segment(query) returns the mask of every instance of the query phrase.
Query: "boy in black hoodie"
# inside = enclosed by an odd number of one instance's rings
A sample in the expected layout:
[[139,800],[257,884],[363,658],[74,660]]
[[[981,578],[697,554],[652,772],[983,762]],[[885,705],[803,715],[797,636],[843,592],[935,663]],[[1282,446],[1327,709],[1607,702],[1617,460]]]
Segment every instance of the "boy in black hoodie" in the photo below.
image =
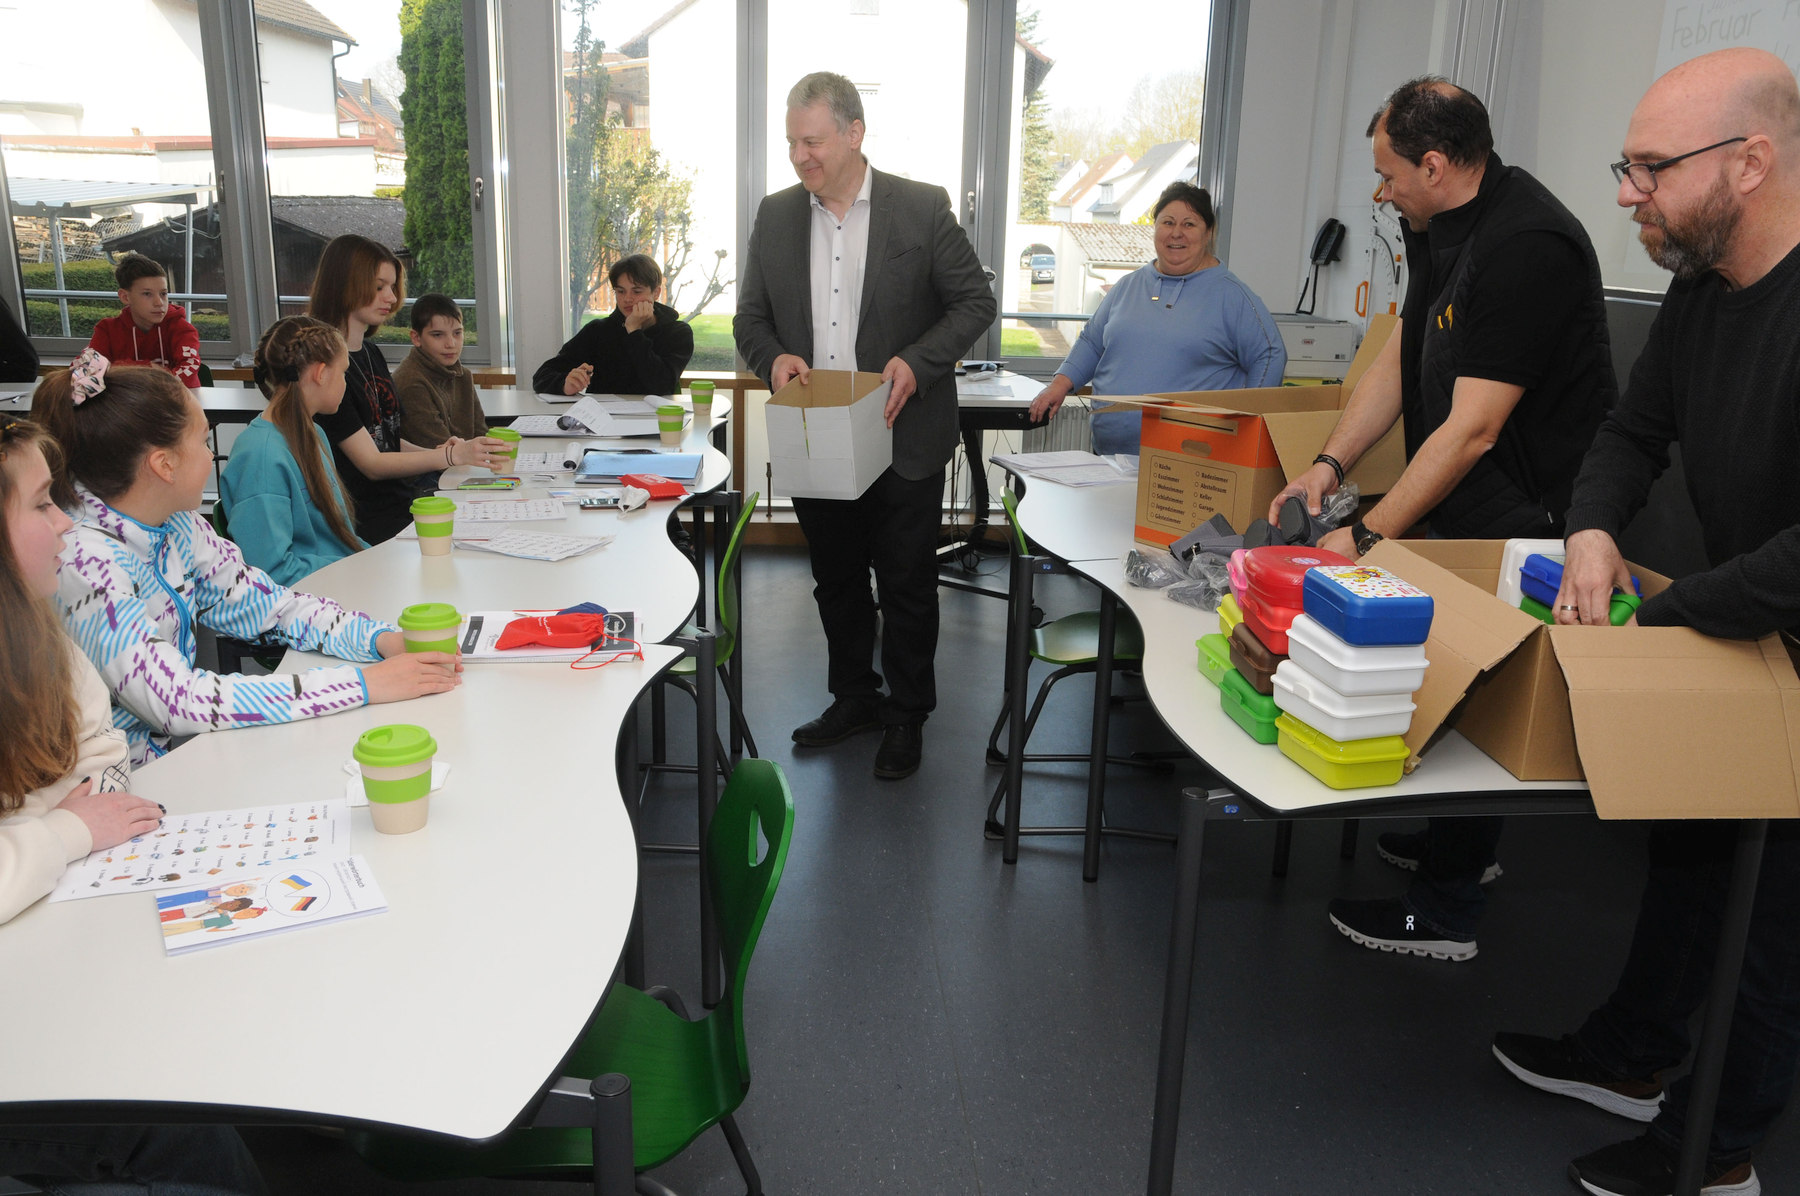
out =
[[678,391],[680,377],[695,350],[692,330],[672,307],[655,301],[663,280],[661,269],[649,255],[633,254],[615,264],[608,273],[617,304],[613,313],[584,325],[532,378],[537,393],[568,395],[591,393],[673,396]]

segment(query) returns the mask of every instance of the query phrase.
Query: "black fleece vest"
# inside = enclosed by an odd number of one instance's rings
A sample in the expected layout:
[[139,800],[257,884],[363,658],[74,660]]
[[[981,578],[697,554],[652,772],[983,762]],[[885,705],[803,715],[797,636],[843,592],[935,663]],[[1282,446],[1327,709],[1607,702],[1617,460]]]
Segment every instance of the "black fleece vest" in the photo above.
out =
[[1408,460],[1449,417],[1455,383],[1461,374],[1467,324],[1444,318],[1446,311],[1472,310],[1471,296],[1478,295],[1484,312],[1494,313],[1496,304],[1533,304],[1532,292],[1499,298],[1481,293],[1484,267],[1515,233],[1546,230],[1575,244],[1585,264],[1584,300],[1555,347],[1544,381],[1526,391],[1504,425],[1498,440],[1428,517],[1433,533],[1454,538],[1560,537],[1575,475],[1600,423],[1617,399],[1599,266],[1589,238],[1575,217],[1531,175],[1491,155],[1476,197],[1461,208],[1434,216],[1425,233],[1404,232],[1411,267],[1402,330],[1402,400]]

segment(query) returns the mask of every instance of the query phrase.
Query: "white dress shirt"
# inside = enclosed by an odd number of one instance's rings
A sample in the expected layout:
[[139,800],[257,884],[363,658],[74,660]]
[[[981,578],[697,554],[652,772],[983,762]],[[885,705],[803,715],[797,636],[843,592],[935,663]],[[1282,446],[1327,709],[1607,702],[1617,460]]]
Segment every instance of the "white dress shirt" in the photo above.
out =
[[810,260],[814,352],[809,368],[851,370],[857,369],[855,349],[868,242],[873,169],[864,161],[864,177],[859,193],[841,220],[828,210],[815,194],[810,197],[812,214]]

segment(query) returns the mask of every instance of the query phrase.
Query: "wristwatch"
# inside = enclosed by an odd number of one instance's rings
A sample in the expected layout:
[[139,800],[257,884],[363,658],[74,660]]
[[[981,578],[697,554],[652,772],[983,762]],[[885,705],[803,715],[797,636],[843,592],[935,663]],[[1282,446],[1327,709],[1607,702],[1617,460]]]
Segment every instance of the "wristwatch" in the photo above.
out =
[[1356,552],[1359,557],[1368,553],[1374,546],[1385,538],[1381,534],[1366,527],[1360,518],[1352,522],[1351,531]]

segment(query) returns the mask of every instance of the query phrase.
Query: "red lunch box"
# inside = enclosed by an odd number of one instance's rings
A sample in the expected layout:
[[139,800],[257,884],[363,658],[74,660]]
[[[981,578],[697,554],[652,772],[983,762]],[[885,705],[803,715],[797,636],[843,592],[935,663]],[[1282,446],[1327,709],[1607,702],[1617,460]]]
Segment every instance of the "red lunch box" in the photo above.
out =
[[1296,616],[1303,612],[1304,577],[1308,570],[1320,566],[1353,564],[1339,554],[1309,546],[1279,546],[1271,545],[1248,550],[1242,559],[1246,590],[1240,602],[1245,622],[1270,652],[1285,656],[1288,652],[1287,631]]

